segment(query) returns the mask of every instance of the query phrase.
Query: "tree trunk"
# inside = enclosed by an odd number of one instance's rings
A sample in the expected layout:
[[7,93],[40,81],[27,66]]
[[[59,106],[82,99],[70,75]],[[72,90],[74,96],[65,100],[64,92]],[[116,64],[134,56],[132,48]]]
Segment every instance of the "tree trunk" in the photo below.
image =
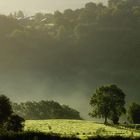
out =
[[107,122],[107,117],[105,115],[105,119],[104,123],[106,126]]

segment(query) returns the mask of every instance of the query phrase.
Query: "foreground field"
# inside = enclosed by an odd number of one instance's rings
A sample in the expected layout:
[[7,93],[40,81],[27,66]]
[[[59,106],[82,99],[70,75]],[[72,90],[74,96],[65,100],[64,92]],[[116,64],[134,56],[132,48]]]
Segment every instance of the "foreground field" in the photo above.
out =
[[103,124],[96,123],[91,121],[71,120],[45,120],[37,121],[32,120],[30,121],[26,121],[25,126],[25,130],[30,131],[41,132],[50,133],[56,133],[62,136],[74,136],[78,137],[82,139],[86,139],[89,137],[98,136],[96,135],[105,136],[114,136],[131,137],[140,137],[140,131],[132,129],[128,129],[123,127],[117,126],[119,127],[111,126],[106,126]]

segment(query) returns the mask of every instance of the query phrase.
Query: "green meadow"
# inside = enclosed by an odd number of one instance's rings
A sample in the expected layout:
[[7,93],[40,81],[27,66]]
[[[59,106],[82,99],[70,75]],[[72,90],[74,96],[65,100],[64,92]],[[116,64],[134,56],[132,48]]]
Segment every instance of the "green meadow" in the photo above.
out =
[[127,128],[123,126],[116,126],[106,125],[98,123],[92,121],[78,120],[29,120],[25,122],[25,131],[31,131],[47,133],[52,133],[60,135],[62,137],[77,137],[81,139],[87,139],[91,137],[101,136],[105,137],[120,136],[125,138],[129,137],[127,138],[133,137],[131,138],[136,138],[140,137],[140,130],[137,130],[133,128]]

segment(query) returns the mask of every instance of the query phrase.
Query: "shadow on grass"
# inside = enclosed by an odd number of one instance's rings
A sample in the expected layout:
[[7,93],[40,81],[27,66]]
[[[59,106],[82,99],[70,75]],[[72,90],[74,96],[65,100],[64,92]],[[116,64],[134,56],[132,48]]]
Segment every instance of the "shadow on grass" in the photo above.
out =
[[[0,134],[0,140],[81,140],[78,138],[75,137],[77,136],[64,137],[59,136],[61,135],[50,133],[51,134],[46,134],[39,132],[29,132],[13,133],[11,132],[10,134],[9,132],[7,133]],[[140,140],[140,138],[126,138],[118,136],[108,137],[97,136],[95,137],[90,137],[87,139],[92,140]]]
[[46,134],[39,132],[28,132],[14,133],[11,132],[11,133],[0,134],[0,140],[79,140],[78,138],[74,137],[62,137],[56,134]]
[[140,138],[126,138],[118,136],[108,137],[102,137],[98,136],[100,137],[93,137],[92,139],[92,137],[88,139],[91,140],[140,140]]

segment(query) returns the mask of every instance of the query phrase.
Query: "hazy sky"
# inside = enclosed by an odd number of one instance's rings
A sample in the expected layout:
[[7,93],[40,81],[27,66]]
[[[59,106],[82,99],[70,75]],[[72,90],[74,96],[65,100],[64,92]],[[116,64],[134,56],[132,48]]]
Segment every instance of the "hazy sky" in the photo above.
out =
[[52,12],[56,10],[63,10],[68,8],[72,8],[73,9],[83,7],[85,3],[92,1],[93,2],[105,2],[108,0],[0,0],[0,12],[2,13],[6,13],[13,12],[18,10],[22,10],[26,13],[28,13],[32,14],[32,13],[41,11],[44,12]]

